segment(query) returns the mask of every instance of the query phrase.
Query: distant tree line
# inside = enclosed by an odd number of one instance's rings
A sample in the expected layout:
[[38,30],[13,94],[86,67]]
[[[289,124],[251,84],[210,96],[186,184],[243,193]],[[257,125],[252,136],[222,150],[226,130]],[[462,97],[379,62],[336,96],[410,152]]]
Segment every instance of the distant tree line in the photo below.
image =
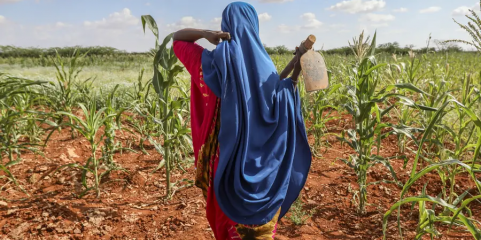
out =
[[[413,45],[407,45],[402,48],[398,42],[391,42],[378,45],[376,51],[378,53],[401,54],[401,55],[408,54],[409,51],[420,52],[462,52],[465,50],[456,44],[449,43],[439,40],[434,40],[435,48],[434,46],[419,48],[417,48]],[[333,54],[350,55],[354,53],[351,48],[346,46],[346,47],[331,49],[323,51],[326,54]]]
[[87,54],[87,56],[93,56],[120,55],[124,55],[147,54],[145,53],[130,53],[111,47],[100,47],[102,46],[84,47],[80,46],[51,48],[35,48],[37,47],[24,48],[12,46],[0,46],[0,58],[6,58],[10,57],[19,58],[28,58],[51,57],[56,56],[56,52],[63,57],[67,57],[72,55],[75,49],[82,54]]
[[[61,57],[70,57],[76,48],[82,54],[86,53],[89,56],[135,55],[142,54],[148,54],[148,52],[139,52],[135,53],[123,51],[112,47],[100,47],[102,46],[87,47],[75,46],[71,47],[49,48],[24,48],[12,46],[0,46],[0,58],[4,58],[13,57],[17,58],[28,57],[34,58],[43,57],[54,57],[57,51]],[[407,54],[411,50],[418,52],[460,52],[464,51],[461,47],[454,43],[441,41],[442,40],[433,40],[434,46],[415,49],[413,45],[408,45],[402,48],[398,42],[386,43],[378,45],[377,50],[378,53],[400,54]],[[268,54],[291,54],[295,51],[283,45],[274,47],[264,46]],[[346,46],[344,47],[336,48],[327,50],[323,50],[323,54],[329,54],[352,55],[353,51],[350,47]]]
[[[415,52],[460,52],[465,51],[461,47],[454,43],[441,41],[442,40],[434,40],[433,42],[435,46],[419,48],[417,48],[413,45],[407,45],[402,48],[398,42],[391,42],[377,45],[377,52],[379,53],[400,54],[407,54],[411,49]],[[291,54],[295,51],[284,46],[270,47],[264,46],[268,54]],[[353,53],[352,49],[348,46],[337,48],[327,50],[323,50],[323,54],[329,54],[352,55]]]
[[264,47],[269,55],[276,54],[291,54],[295,51],[290,49],[289,49],[285,46],[284,45],[280,46],[272,47],[267,47],[265,44]]

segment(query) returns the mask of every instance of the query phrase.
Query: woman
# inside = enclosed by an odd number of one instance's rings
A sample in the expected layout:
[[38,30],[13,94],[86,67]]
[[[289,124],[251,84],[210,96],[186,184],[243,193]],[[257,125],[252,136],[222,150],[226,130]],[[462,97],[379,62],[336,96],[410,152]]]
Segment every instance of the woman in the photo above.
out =
[[[202,189],[207,202],[206,214],[216,239],[273,239],[279,219],[283,217],[297,197],[305,184],[311,161],[311,154],[307,141],[303,119],[301,114],[299,96],[296,85],[301,68],[298,60],[291,78],[280,79],[272,61],[266,52],[259,37],[259,24],[257,12],[251,5],[241,2],[235,2],[228,5],[223,13],[221,31],[213,31],[193,29],[183,29],[174,34],[174,52],[192,76],[191,105],[192,132],[197,172],[195,185]],[[215,50],[209,51],[194,43],[203,37],[217,46]],[[296,54],[295,58],[299,60],[300,55]]]

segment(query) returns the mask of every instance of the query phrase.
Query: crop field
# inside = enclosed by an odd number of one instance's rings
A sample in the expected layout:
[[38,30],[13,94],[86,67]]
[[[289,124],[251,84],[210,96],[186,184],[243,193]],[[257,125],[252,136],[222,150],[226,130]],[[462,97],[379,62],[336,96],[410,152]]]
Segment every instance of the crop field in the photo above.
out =
[[[0,235],[6,239],[214,239],[205,216],[205,203],[200,189],[193,186],[195,172],[189,123],[190,77],[168,46],[168,38],[151,54],[123,55],[89,55],[85,52],[72,50],[70,56],[0,57]],[[313,154],[312,165],[306,186],[286,217],[280,221],[277,239],[454,239],[481,239],[481,54],[472,52],[412,51],[405,54],[376,53],[376,36],[369,39],[361,34],[351,42],[354,55],[325,54],[330,77],[329,89],[311,93],[304,92],[302,80],[299,85],[309,141]],[[271,57],[280,73],[293,56],[288,54],[273,54]]]

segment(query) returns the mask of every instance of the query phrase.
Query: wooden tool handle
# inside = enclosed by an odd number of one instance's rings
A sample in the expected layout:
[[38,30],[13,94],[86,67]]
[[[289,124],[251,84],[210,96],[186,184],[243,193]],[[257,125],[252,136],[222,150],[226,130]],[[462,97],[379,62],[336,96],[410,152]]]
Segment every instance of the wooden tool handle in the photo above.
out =
[[[301,43],[298,49],[300,52],[301,50],[301,54],[303,54],[312,48],[316,40],[316,37],[313,35],[309,35],[307,39]],[[296,54],[295,52],[294,54]]]
[[[313,35],[309,35],[307,39],[301,42],[300,46],[296,48],[296,52],[293,54],[296,54],[298,50],[299,52],[300,50],[301,55],[305,53],[312,48],[316,40],[316,37]],[[280,78],[281,80],[284,79],[290,74],[294,67],[296,62],[296,60],[294,57],[288,64],[282,72],[281,71]]]

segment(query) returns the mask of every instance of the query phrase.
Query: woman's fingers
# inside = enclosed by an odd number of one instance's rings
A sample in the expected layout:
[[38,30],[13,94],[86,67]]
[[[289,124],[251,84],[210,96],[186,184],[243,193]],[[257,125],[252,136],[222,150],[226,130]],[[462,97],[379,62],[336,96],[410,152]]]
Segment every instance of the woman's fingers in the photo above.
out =
[[226,32],[218,31],[209,31],[209,35],[205,37],[210,42],[215,45],[218,45],[220,42],[222,38],[223,41],[227,40],[230,40],[231,38],[230,33]]
[[230,40],[231,38],[230,33],[226,32],[221,32],[219,35],[220,38],[224,40]]

